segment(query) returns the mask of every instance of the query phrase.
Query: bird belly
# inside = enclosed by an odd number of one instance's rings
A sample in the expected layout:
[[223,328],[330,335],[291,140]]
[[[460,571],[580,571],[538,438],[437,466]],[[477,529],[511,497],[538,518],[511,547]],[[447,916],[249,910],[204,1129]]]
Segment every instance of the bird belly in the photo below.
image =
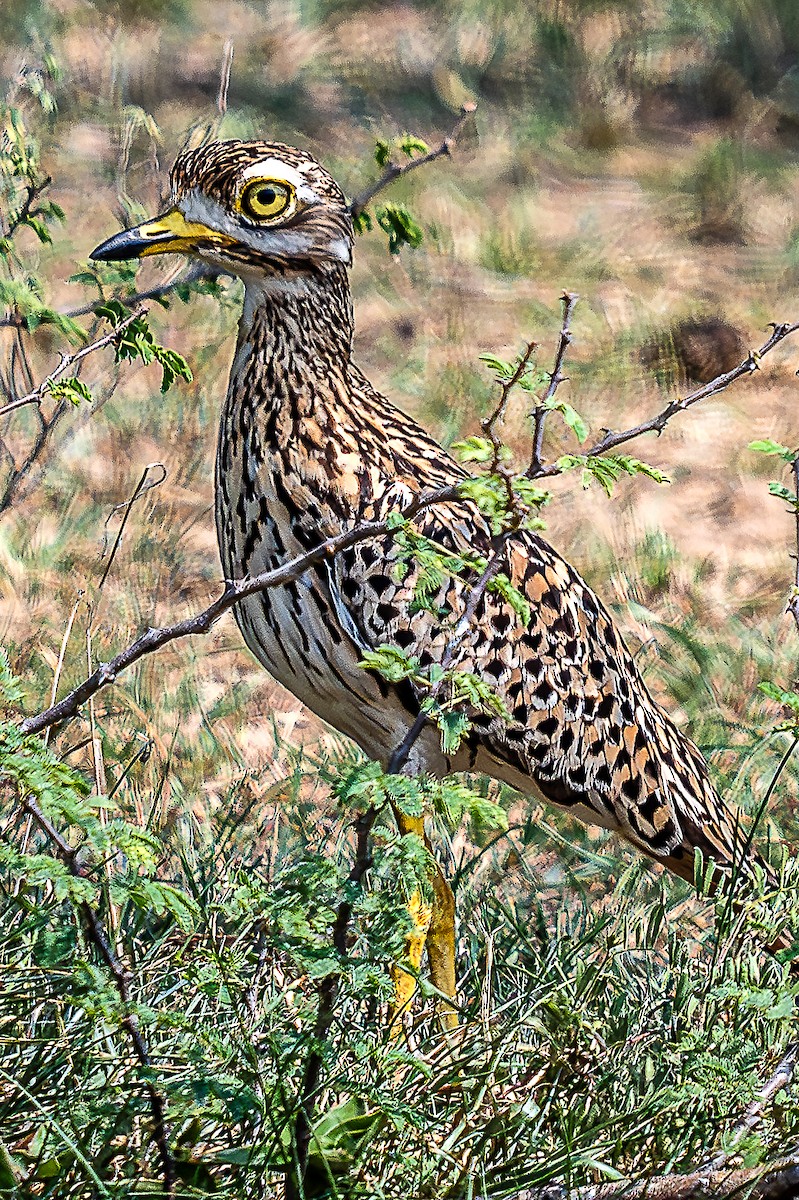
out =
[[[290,590],[281,587],[245,598],[235,609],[237,621],[248,647],[277,682],[293,694],[307,708],[338,731],[353,739],[370,757],[386,764],[413,722],[415,714],[403,705],[393,689],[383,696],[375,678],[360,666],[361,651],[339,626],[332,604],[327,609],[316,579],[302,577]],[[444,773],[448,767],[440,749],[438,736],[427,730],[415,748],[413,769]]]

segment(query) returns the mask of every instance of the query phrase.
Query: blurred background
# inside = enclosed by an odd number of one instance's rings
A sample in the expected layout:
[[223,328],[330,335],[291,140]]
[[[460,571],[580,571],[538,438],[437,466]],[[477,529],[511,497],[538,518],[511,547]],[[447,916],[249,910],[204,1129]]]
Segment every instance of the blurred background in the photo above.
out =
[[[595,431],[635,423],[677,393],[730,367],[765,339],[768,322],[795,319],[799,310],[799,10],[792,0],[679,0],[648,4],[618,0],[389,4],[285,2],[14,0],[0,11],[0,54],[10,90],[22,71],[44,63],[56,107],[36,117],[44,169],[66,220],[46,246],[25,229],[19,236],[55,307],[74,308],[95,298],[81,283],[68,282],[99,239],[163,205],[170,162],[185,142],[214,121],[227,41],[234,55],[222,136],[256,136],[299,144],[317,154],[351,195],[376,175],[374,141],[411,131],[434,145],[450,130],[464,101],[479,105],[454,153],[400,182],[389,197],[407,205],[425,232],[421,248],[390,257],[379,229],[359,239],[354,270],[358,359],[376,384],[446,443],[474,431],[492,399],[492,380],[477,356],[485,350],[509,356],[534,337],[545,366],[555,350],[563,289],[580,293],[564,393]],[[761,794],[778,749],[761,739],[771,715],[756,686],[764,677],[789,685],[795,669],[795,634],[782,614],[792,577],[792,516],[766,491],[774,463],[746,449],[752,438],[799,442],[796,381],[799,347],[788,342],[765,361],[756,376],[697,408],[633,451],[666,470],[669,487],[640,478],[620,484],[612,502],[571,476],[554,482],[547,537],[589,577],[615,612],[653,690],[698,739],[734,797],[749,806]],[[210,598],[219,576],[211,507],[215,427],[232,351],[239,285],[229,282],[220,296],[197,296],[151,313],[160,338],[187,355],[195,380],[161,397],[155,368],[128,375],[103,403],[70,416],[0,522],[0,633],[43,701],[74,598],[97,587],[104,524],[113,507],[129,496],[147,462],[163,462],[168,479],[133,510],[118,558],[92,622],[98,648],[123,645],[145,622],[173,618]],[[139,771],[142,787],[160,787],[163,806],[216,804],[234,782],[269,797],[279,796],[286,767],[282,746],[330,744],[331,738],[253,664],[229,618],[207,640],[179,647],[136,669],[133,688],[103,704],[132,708],[138,733],[158,750]],[[40,378],[62,345],[49,325],[34,335],[35,374]],[[780,805],[782,832],[794,841],[794,782],[786,777]],[[179,268],[161,260],[141,266],[135,287],[157,284]],[[507,438],[523,454],[529,427],[521,404],[509,416]],[[86,660],[77,650],[67,655],[65,683],[82,675]],[[552,429],[551,456],[568,446]],[[27,433],[20,413],[12,436]]]

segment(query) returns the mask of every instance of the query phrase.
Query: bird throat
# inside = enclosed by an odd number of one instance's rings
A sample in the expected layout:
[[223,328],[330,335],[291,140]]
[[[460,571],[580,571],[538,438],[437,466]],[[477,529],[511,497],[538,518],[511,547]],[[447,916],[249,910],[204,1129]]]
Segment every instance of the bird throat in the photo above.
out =
[[349,381],[353,325],[348,275],[343,265],[327,264],[305,272],[253,276],[245,282],[245,298],[226,402],[221,419],[217,460],[217,518],[220,546],[227,579],[234,568],[254,570],[255,536],[277,521],[270,560],[275,566],[281,559],[330,535],[350,515],[339,494],[347,469],[344,446],[358,447]]

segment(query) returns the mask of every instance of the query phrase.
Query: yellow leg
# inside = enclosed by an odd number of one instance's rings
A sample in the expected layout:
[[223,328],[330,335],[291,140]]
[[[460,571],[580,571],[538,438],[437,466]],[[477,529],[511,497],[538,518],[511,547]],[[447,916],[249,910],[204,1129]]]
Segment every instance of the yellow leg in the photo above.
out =
[[[413,998],[416,988],[416,977],[419,972],[431,922],[432,906],[424,900],[418,891],[412,895],[408,904],[408,910],[413,922],[413,926],[407,938],[405,963],[392,963],[391,974],[394,989],[392,1023],[407,1010]],[[412,969],[407,971],[406,966]]]
[[[433,904],[426,903],[417,891],[411,898],[408,908],[414,923],[407,945],[407,962],[417,974],[420,967],[423,950],[427,948],[431,981],[436,989],[452,1000],[456,1000],[455,947],[455,904],[451,888],[436,862],[432,883],[433,891]],[[395,990],[395,1015],[405,1010],[412,999],[417,985],[414,976],[397,964],[391,969]],[[430,844],[425,833],[423,817],[412,817],[395,810],[396,817],[401,834],[413,833],[422,839],[429,850]],[[440,1014],[445,1029],[457,1028],[457,1014],[454,1008],[441,1002]]]

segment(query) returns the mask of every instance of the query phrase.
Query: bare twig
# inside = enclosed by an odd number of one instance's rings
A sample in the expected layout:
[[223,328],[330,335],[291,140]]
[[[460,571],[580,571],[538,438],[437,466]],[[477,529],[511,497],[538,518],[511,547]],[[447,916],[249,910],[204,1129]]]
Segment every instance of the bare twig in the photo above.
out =
[[[787,337],[799,330],[799,323],[772,324],[773,333],[759,349],[753,352],[738,366],[725,373],[682,398],[673,400],[658,413],[636,426],[620,432],[607,430],[604,436],[587,449],[581,450],[581,454],[586,457],[596,457],[609,451],[646,433],[653,432],[659,435],[674,416],[699,402],[723,391],[739,378],[753,374],[759,367],[761,359]],[[561,473],[561,467],[556,462],[542,465],[530,473],[532,478],[551,477]]]
[[787,609],[792,616],[799,630],[799,453],[798,451],[791,465],[794,484],[794,491],[798,498],[794,509],[795,519],[795,537],[796,543],[795,564],[794,585]]
[[349,204],[350,214],[355,218],[361,215],[369,203],[381,192],[398,179],[417,169],[434,161],[443,156],[449,156],[467,122],[476,110],[476,104],[467,103],[462,106],[460,116],[450,132],[439,145],[425,154],[401,164],[389,162],[380,177],[361,191]]
[[[58,366],[41,384],[28,395],[0,409],[0,416],[9,414],[25,405],[32,406],[38,418],[38,432],[23,461],[18,465],[12,461],[0,501],[0,514],[4,513],[16,499],[18,491],[33,469],[38,464],[47,445],[65,415],[73,407],[68,399],[61,399],[47,418],[40,408],[41,402],[63,373],[72,367],[78,373],[88,355],[112,343],[122,330],[146,310],[142,307],[131,313],[111,332],[83,347],[73,354],[63,356]],[[100,404],[95,404],[93,412],[97,410]]]
[[234,42],[230,39],[225,42],[223,50],[223,61],[220,76],[220,82],[217,100],[217,108],[220,122],[227,112],[229,88],[234,51]]
[[[150,628],[130,645],[107,663],[100,664],[93,674],[60,701],[42,712],[23,721],[20,728],[26,733],[38,733],[77,714],[81,706],[99,691],[115,681],[119,673],[170,642],[186,636],[207,633],[219,617],[246,596],[294,581],[315,563],[369,539],[384,536],[392,529],[392,521],[365,522],[331,538],[280,567],[246,580],[227,583],[221,596],[203,611],[167,627]],[[402,516],[409,520],[434,504],[450,503],[459,500],[459,485],[451,485],[419,496],[402,511]]]
[[[131,1009],[131,974],[113,949],[100,915],[88,901],[81,901],[78,908],[86,933],[113,980],[123,1008],[121,1024],[129,1038],[139,1065],[147,1075],[144,1085],[148,1097],[155,1141],[159,1153],[164,1196],[174,1196],[175,1170],[171,1149],[165,1099],[152,1080],[153,1063],[136,1014]],[[53,846],[57,855],[74,877],[81,878],[82,871],[77,859],[77,850],[60,833],[31,796],[20,799],[21,809],[33,819]]]
[[[134,503],[148,492],[160,486],[167,479],[167,470],[162,462],[153,462],[146,465],[133,493],[127,500],[114,506],[106,519],[104,534],[103,556],[107,548],[108,523],[117,511],[124,510],[122,519],[113,544],[110,555],[97,588],[99,594],[110,572]],[[160,477],[148,482],[149,472],[159,467],[161,473]]]
[[490,473],[499,475],[504,483],[509,511],[515,507],[515,500],[512,483],[513,472],[502,464],[502,453],[504,446],[496,431],[496,425],[504,417],[510,395],[523,376],[538,344],[534,341],[530,341],[519,358],[513,374],[506,380],[501,381],[501,388],[498,402],[492,413],[481,421],[481,427],[492,443],[493,455],[489,469]]
[[561,298],[563,316],[559,340],[549,385],[533,412],[533,445],[531,461],[527,474],[533,478],[542,464],[543,441],[547,414],[549,410],[547,406],[554,396],[559,385],[565,378],[562,373],[562,369],[565,353],[572,340],[570,325],[572,313],[579,297],[574,293],[564,292]]

